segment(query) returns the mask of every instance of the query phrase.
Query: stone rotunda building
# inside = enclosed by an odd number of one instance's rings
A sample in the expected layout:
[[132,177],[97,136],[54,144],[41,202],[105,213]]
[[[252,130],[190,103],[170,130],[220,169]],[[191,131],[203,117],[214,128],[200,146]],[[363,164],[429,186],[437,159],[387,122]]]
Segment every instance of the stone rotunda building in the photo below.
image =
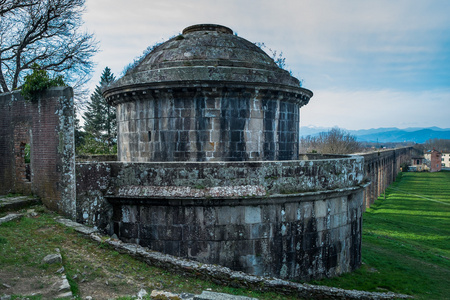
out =
[[158,46],[124,76],[104,92],[106,99],[117,106],[118,138],[118,154],[121,161],[147,162],[154,161],[248,161],[271,160],[298,160],[299,142],[299,108],[309,102],[313,92],[300,87],[299,81],[277,65],[267,54],[254,44],[233,34],[232,30],[224,26],[204,24],[185,28],[183,33]]
[[252,43],[233,34],[232,29],[217,25],[203,24],[188,27],[179,35],[156,47],[122,77],[104,91],[105,98],[117,107],[118,137],[118,162],[79,165],[77,172],[77,218],[88,224],[95,225],[127,242],[133,242],[157,251],[206,263],[217,264],[252,274],[302,280],[332,276],[353,270],[361,264],[361,218],[363,198],[364,159],[358,156],[299,155],[299,109],[310,101],[313,92],[301,87],[299,81],[277,65],[266,53]]

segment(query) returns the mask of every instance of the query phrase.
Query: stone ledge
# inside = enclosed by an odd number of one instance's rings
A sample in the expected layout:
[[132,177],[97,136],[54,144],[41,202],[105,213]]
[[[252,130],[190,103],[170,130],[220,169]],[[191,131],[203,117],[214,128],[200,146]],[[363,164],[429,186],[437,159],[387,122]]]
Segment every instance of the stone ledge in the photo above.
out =
[[[408,295],[392,293],[392,292],[385,293],[369,292],[343,289],[330,287],[296,283],[281,279],[256,276],[237,271],[232,271],[231,269],[217,265],[205,264],[194,261],[160,253],[138,245],[136,244],[126,243],[95,233],[93,233],[88,236],[93,240],[99,243],[105,243],[113,247],[116,251],[130,255],[150,265],[159,267],[168,270],[190,276],[210,280],[217,284],[242,288],[250,288],[254,290],[265,292],[269,291],[278,293],[295,295],[301,298],[312,299],[412,299],[413,297]],[[73,228],[80,226],[85,226],[69,220],[60,219],[59,222]]]
[[149,197],[190,198],[210,198],[233,197],[266,196],[267,192],[265,187],[256,185],[246,185],[242,186],[226,186],[214,187],[196,188],[181,186],[122,186],[118,188],[117,197],[142,197],[146,198]]
[[0,225],[7,222],[21,218],[24,215],[20,214],[9,214],[4,217],[0,218]]
[[0,197],[0,212],[4,212],[9,211],[18,210],[34,204],[38,204],[40,200],[36,197],[24,196],[19,196],[17,197]]
[[95,233],[98,231],[96,228],[89,227],[73,221],[68,219],[60,218],[56,220],[57,222],[66,226],[72,228],[76,231],[83,234],[88,235]]
[[218,293],[209,291],[203,291],[202,294],[194,296],[194,300],[259,300],[256,298],[249,297],[243,296],[239,296],[222,293]]

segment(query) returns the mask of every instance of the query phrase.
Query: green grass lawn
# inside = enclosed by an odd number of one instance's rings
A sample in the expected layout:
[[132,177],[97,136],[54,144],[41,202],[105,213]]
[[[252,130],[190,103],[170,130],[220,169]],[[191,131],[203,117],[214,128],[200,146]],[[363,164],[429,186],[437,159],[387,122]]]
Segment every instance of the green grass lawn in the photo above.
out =
[[[55,222],[55,214],[38,205],[34,209],[39,213],[35,216],[25,216],[20,219],[1,224],[0,229],[0,298],[5,294],[12,295],[12,299],[24,299],[22,295],[31,300],[53,299],[49,295],[43,294],[55,281],[48,281],[50,277],[61,276],[57,272],[62,264],[55,264],[49,265],[42,262],[44,257],[49,254],[54,254],[56,248],[60,249],[66,274],[76,299],[83,299],[87,296],[93,296],[93,299],[121,299],[125,300],[136,299],[133,295],[143,288],[150,294],[153,289],[180,293],[185,292],[195,294],[201,294],[203,290],[255,297],[262,300],[266,299],[275,300],[296,299],[296,296],[287,296],[272,292],[259,292],[249,289],[245,289],[222,286],[209,281],[179,274],[149,265],[125,254],[120,254],[111,247],[105,244],[99,244],[67,227]],[[21,288],[19,293],[11,292],[14,288]],[[149,295],[143,299],[151,299]]]
[[[363,225],[363,264],[361,268],[352,273],[336,278],[317,281],[310,283],[353,289],[381,292],[389,291],[413,295],[419,299],[450,299],[450,171],[437,173],[404,173],[386,190],[386,199],[380,197],[371,208],[365,211]],[[35,278],[34,286],[44,286],[45,282],[39,283],[39,278],[54,275],[59,266],[50,266],[42,264],[42,258],[60,248],[63,259],[63,263],[74,293],[80,299],[97,291],[103,291],[107,298],[117,298],[135,293],[142,287],[149,291],[153,289],[162,289],[176,293],[185,292],[198,293],[209,288],[215,291],[256,297],[260,299],[292,299],[296,298],[273,293],[259,293],[255,291],[218,286],[214,283],[180,275],[149,266],[126,255],[120,255],[112,249],[102,246],[55,222],[55,214],[39,207],[37,217],[26,216],[19,220],[0,225],[0,296],[7,291],[2,284],[14,285],[12,278],[19,277],[23,280],[29,277]],[[46,298],[37,296],[31,299],[42,299]]]
[[363,266],[358,270],[350,274],[346,274],[338,278],[315,281],[314,283],[327,285],[349,289],[356,289],[370,291],[390,291],[412,295],[420,299],[450,299],[450,172],[443,172],[436,173],[402,173],[397,179],[386,191],[386,199],[380,197],[371,208],[366,211],[363,218],[363,237],[362,254]]

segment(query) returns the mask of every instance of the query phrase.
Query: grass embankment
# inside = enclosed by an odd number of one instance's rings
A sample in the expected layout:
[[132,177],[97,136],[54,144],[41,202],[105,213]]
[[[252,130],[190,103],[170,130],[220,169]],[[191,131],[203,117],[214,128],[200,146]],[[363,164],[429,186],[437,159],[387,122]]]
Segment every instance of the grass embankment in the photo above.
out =
[[363,266],[353,273],[344,275],[338,278],[322,280],[313,283],[345,288],[372,291],[390,291],[412,295],[420,299],[450,299],[450,172],[441,172],[437,173],[403,173],[397,179],[386,191],[386,199],[380,197],[371,208],[366,211],[363,218],[363,233],[362,256]]
[[[409,294],[421,299],[450,299],[450,172],[438,173],[404,173],[386,192],[386,200],[383,196],[364,214],[363,233],[363,266],[355,272],[337,278],[319,281],[313,283],[345,288],[379,292],[388,291]],[[54,221],[55,215],[40,207],[37,216],[24,217],[20,220],[6,223],[0,226],[0,296],[8,291],[3,285],[24,285],[28,279],[32,279],[29,291],[37,292],[50,284],[44,278],[54,275],[59,266],[41,264],[43,257],[59,248],[63,257],[63,264],[74,293],[81,298],[89,295],[96,299],[106,299],[135,294],[143,287],[149,292],[153,289],[162,289],[178,293],[183,292],[198,293],[209,288],[215,291],[251,296],[261,299],[289,299],[288,297],[271,293],[257,293],[253,291],[223,287],[210,282],[180,276],[135,260],[127,255],[120,255],[114,250],[96,243]],[[22,290],[21,295],[30,295],[26,290]],[[38,295],[29,299],[45,299]]]
[[[83,299],[87,296],[91,296],[95,299],[137,299],[131,295],[136,295],[142,287],[149,293],[154,289],[180,293],[184,292],[198,294],[207,289],[218,292],[256,297],[260,299],[295,299],[295,297],[288,297],[273,293],[261,293],[249,290],[221,286],[211,282],[183,276],[150,266],[127,255],[122,255],[105,244],[99,244],[74,231],[56,222],[57,215],[46,210],[42,207],[37,207],[38,216],[25,216],[19,220],[5,223],[0,226],[0,297],[4,294],[11,294],[12,289],[20,292],[13,293],[13,299],[23,299],[17,295],[25,296],[29,299],[48,299],[53,297],[45,293],[60,275],[57,272],[61,265],[50,265],[41,263],[46,255],[56,253],[54,248],[59,248],[63,259],[63,265],[72,290],[77,299]],[[29,296],[36,293],[44,295]]]

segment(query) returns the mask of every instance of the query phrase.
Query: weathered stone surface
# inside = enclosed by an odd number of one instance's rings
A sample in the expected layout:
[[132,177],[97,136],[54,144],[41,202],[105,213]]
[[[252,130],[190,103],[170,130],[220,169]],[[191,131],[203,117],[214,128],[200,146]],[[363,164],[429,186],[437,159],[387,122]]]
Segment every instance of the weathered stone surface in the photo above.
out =
[[244,296],[239,296],[222,293],[213,292],[209,291],[203,291],[201,295],[196,295],[193,300],[257,300],[257,298],[248,297]]
[[61,277],[61,280],[57,283],[56,288],[58,293],[61,293],[56,297],[59,298],[70,298],[73,296],[69,282],[65,274],[64,273]]
[[76,231],[80,233],[82,233],[88,235],[92,233],[94,233],[98,231],[96,228],[89,227],[85,225],[75,222],[69,219],[60,218],[55,221],[72,228]]
[[31,205],[39,203],[39,199],[35,197],[25,196],[20,196],[18,197],[0,197],[0,212],[18,210]]
[[263,50],[247,40],[232,34],[232,30],[224,26],[211,24],[199,24],[185,29],[182,35],[173,38],[157,47],[141,61],[139,65],[130,70],[106,91],[105,96],[110,97],[116,94],[118,89],[130,90],[129,86],[140,86],[153,83],[164,83],[168,85],[173,82],[193,83],[202,81],[209,82],[213,81],[222,82],[252,83],[300,88],[299,81],[277,65]]
[[[112,205],[111,217],[108,234],[114,233],[124,241],[137,242],[154,250],[197,260],[201,262],[218,264],[253,274],[305,280],[332,276],[353,270],[360,265],[361,222],[363,170],[363,160],[359,157],[342,156],[326,160],[313,160],[313,155],[302,161],[262,162],[237,162],[119,163],[83,164],[78,167],[77,172],[87,193],[79,189],[79,207],[83,208],[79,214],[94,218],[91,224],[101,227],[98,217],[99,206]],[[93,172],[106,175],[97,178],[89,185],[87,179]],[[98,205],[84,211],[94,202]]]
[[0,219],[0,224],[1,224],[14,220],[21,218],[24,215],[20,214],[9,214],[1,218]]
[[264,186],[246,185],[242,186],[232,186],[210,187],[197,188],[186,186],[125,186],[118,188],[117,195],[121,197],[171,197],[194,198],[212,198],[235,197],[266,196],[267,192]]
[[58,299],[63,298],[72,298],[73,295],[71,291],[67,291],[69,292],[62,293],[57,296]]
[[[239,87],[234,88],[228,84],[226,87],[218,87],[162,90],[157,93],[149,91],[145,94],[146,98],[117,104],[118,138],[118,156],[121,161],[145,162],[156,161],[249,161],[272,160],[289,160],[298,159],[299,122],[299,107],[308,102],[292,93],[267,91],[268,86],[260,89],[248,88],[244,91]],[[209,100],[221,99],[214,105],[214,109],[207,109]],[[251,112],[263,112],[261,118],[255,118],[256,114]]]
[[181,300],[181,298],[179,295],[171,293],[171,292],[157,290],[153,290],[151,293],[150,297],[153,299],[162,300]]
[[61,254],[57,253],[59,254],[50,254],[44,257],[43,259],[43,263],[50,264],[58,263],[62,263],[62,259]]
[[145,296],[148,295],[147,291],[145,289],[141,289],[137,294],[137,298],[140,299],[141,299]]
[[189,27],[180,35],[158,46],[123,77],[107,88],[103,95],[117,107],[119,163],[80,164],[77,170],[77,220],[104,229],[110,235],[115,234],[124,241],[135,242],[155,250],[208,263],[215,263],[254,274],[304,280],[333,276],[353,270],[361,264],[362,205],[367,181],[362,156],[350,156],[304,155],[299,161],[298,144],[300,107],[307,104],[313,93],[300,87],[299,81],[277,66],[273,60],[252,43],[233,35],[230,29],[219,25],[203,24]]
[[62,278],[61,282],[59,284],[58,288],[58,292],[65,292],[70,291],[70,285],[65,275],[63,275]]
[[365,195],[364,208],[368,208],[395,179],[400,169],[401,164],[405,162],[409,162],[413,151],[414,152],[418,151],[411,147],[405,147],[392,150],[383,150],[375,152],[361,154],[364,158],[364,164],[365,176],[371,184],[366,187]]

